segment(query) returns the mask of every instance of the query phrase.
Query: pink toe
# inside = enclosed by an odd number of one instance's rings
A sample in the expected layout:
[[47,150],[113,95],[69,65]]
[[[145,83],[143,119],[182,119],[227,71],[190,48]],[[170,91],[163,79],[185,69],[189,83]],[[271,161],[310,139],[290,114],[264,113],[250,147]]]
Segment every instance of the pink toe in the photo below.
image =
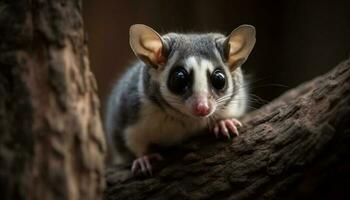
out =
[[133,161],[135,162],[133,162],[131,170],[134,175],[135,175],[138,169],[138,165],[136,160]]
[[227,120],[226,123],[227,127],[231,130],[230,131],[238,136],[239,136],[239,132],[238,132],[237,128],[233,122],[229,120]]
[[223,134],[229,138],[230,138],[230,136],[226,126],[225,121],[220,121],[220,125],[221,131]]
[[140,158],[139,161],[141,168],[142,173],[146,174],[145,173],[147,172],[146,168],[146,164],[145,163],[144,158]]

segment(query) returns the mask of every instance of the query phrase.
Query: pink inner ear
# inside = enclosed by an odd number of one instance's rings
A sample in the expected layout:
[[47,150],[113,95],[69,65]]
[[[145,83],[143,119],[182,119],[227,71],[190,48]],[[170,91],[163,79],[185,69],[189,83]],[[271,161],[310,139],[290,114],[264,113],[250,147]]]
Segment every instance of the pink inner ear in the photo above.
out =
[[231,56],[237,53],[241,50],[244,45],[243,43],[244,41],[240,39],[236,39],[234,40],[229,42],[230,46],[230,53],[229,51],[230,56]]
[[161,42],[157,39],[144,39],[143,46],[144,48],[151,52],[155,52],[160,49],[162,48],[162,46]]
[[166,60],[164,56],[162,54],[162,44],[160,40],[158,39],[151,39],[153,40],[148,40],[143,43],[143,47],[148,51],[149,58],[151,61],[152,62],[156,64],[161,65],[165,64]]
[[155,62],[159,64],[160,65],[164,65],[166,63],[166,59],[165,58],[162,54],[162,49],[161,49],[157,51],[155,56],[156,58]]
[[238,62],[240,62],[243,57],[244,60],[244,41],[242,38],[238,37],[234,39],[233,39],[229,42],[230,48],[229,53],[228,62],[231,68],[231,70],[233,70],[238,66]]

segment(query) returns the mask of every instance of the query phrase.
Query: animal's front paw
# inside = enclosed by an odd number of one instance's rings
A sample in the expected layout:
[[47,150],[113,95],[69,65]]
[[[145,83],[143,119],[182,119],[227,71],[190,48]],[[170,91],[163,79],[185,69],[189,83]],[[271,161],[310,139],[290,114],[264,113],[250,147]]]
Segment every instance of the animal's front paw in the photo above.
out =
[[236,119],[225,119],[217,121],[214,127],[213,131],[216,137],[217,137],[221,134],[230,139],[231,138],[230,134],[234,134],[237,136],[239,136],[239,132],[238,131],[237,126],[242,127],[242,123]]
[[154,154],[145,155],[134,160],[132,166],[131,170],[134,176],[135,175],[136,175],[140,173],[140,172],[145,175],[149,174],[150,175],[152,176],[152,162],[156,162],[157,161],[162,160],[162,156],[158,153],[154,153]]

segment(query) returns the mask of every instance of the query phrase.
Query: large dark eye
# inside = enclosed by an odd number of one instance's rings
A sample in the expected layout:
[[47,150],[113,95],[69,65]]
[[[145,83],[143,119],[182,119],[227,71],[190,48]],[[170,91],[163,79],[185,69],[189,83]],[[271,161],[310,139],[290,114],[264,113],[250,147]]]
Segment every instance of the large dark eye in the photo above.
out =
[[217,69],[212,73],[211,77],[211,81],[212,85],[215,89],[220,90],[224,88],[226,83],[226,79],[224,74],[221,69]]
[[179,67],[175,69],[170,73],[169,81],[168,82],[168,86],[171,91],[177,94],[181,94],[185,93],[188,87],[189,83],[189,77],[187,72],[184,68],[180,67]]

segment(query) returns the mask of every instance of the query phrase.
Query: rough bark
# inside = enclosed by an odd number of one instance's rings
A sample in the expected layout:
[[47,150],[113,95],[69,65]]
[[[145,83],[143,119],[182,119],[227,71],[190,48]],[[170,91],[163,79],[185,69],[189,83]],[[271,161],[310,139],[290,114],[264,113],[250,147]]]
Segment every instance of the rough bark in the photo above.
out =
[[173,150],[167,152],[166,159],[159,165],[153,177],[131,177],[127,170],[111,168],[107,171],[107,188],[105,192],[105,199],[236,199],[349,199],[350,195],[347,188],[350,182],[350,58],[337,66],[330,72],[289,91],[277,99],[258,110],[247,115],[243,120],[245,126],[240,130],[241,136],[234,138],[232,142],[224,139],[218,140],[211,134],[189,141]]
[[1,199],[101,199],[105,183],[103,175],[105,146],[99,111],[99,101],[96,94],[96,82],[89,68],[87,47],[83,29],[83,24],[81,12],[82,8],[81,0],[48,1],[44,0],[9,0],[0,1],[0,126],[0,189]]

